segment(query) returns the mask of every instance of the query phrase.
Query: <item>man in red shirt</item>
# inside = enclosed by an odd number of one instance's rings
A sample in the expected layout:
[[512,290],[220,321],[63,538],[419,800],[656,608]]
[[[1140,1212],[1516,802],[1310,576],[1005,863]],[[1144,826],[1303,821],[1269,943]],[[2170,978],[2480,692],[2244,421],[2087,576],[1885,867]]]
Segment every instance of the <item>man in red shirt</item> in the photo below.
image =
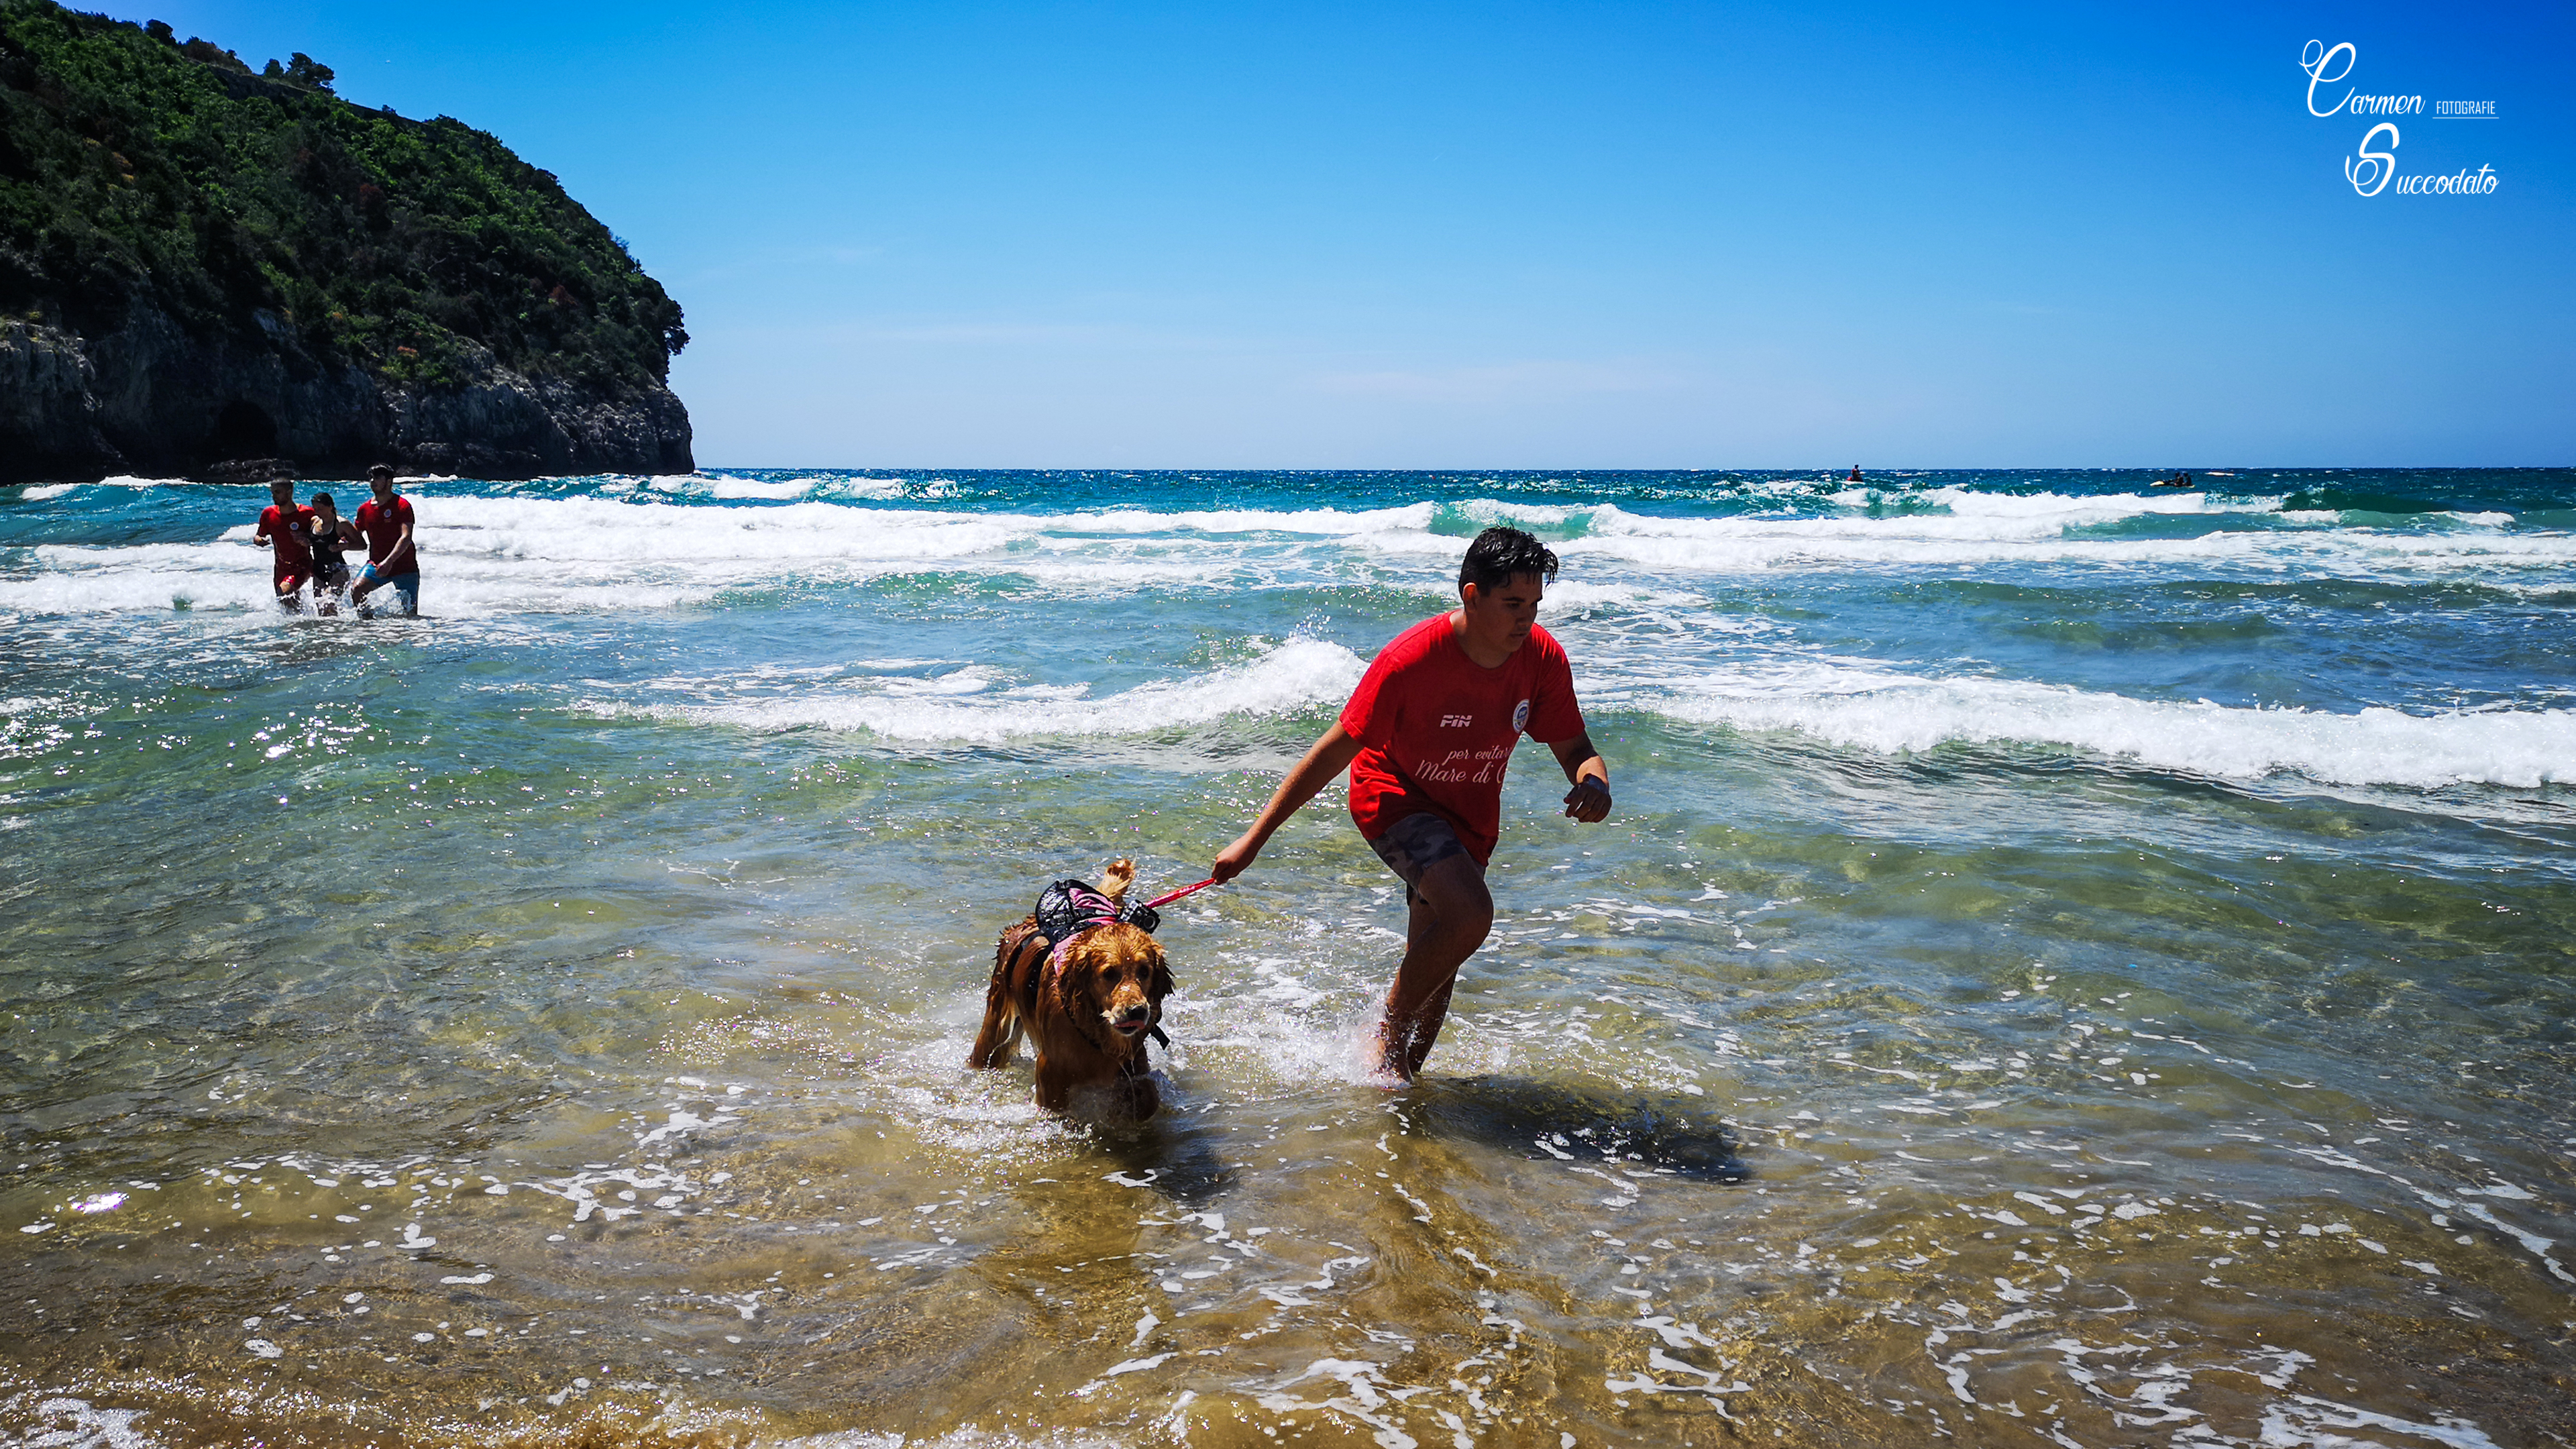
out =
[[271,482],[272,504],[260,514],[252,543],[274,548],[273,587],[279,606],[290,611],[301,612],[300,592],[315,570],[311,545],[314,510],[295,503],[293,481],[279,480]]
[[373,612],[365,607],[366,596],[379,587],[393,587],[402,613],[410,616],[418,613],[419,576],[413,537],[414,521],[411,501],[395,493],[393,470],[386,464],[373,465],[369,478],[373,499],[361,505],[353,521],[367,543],[369,559],[351,590],[351,600],[365,615]]
[[1410,930],[1378,1033],[1382,1072],[1400,1082],[1414,1079],[1442,1027],[1459,967],[1484,942],[1494,909],[1483,875],[1499,831],[1501,785],[1510,756],[1522,732],[1550,747],[1572,785],[1563,813],[1587,824],[1605,819],[1612,805],[1605,763],[1589,740],[1575,697],[1566,655],[1534,616],[1559,562],[1536,538],[1515,528],[1488,528],[1471,543],[1460,570],[1460,607],[1410,628],[1381,651],[1336,720],[1290,772],[1247,831],[1218,855],[1210,874],[1222,882],[1243,872],[1282,823],[1346,768],[1350,773],[1350,808],[1363,836],[1407,885]]

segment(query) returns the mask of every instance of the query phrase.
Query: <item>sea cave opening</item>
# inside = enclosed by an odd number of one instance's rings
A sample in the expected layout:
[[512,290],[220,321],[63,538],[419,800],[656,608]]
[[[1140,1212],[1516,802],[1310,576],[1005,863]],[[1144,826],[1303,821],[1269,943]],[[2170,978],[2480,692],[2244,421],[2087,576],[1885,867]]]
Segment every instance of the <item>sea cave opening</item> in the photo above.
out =
[[274,457],[277,449],[277,430],[275,422],[265,410],[248,401],[234,400],[224,405],[217,417],[211,447],[214,458],[218,461]]

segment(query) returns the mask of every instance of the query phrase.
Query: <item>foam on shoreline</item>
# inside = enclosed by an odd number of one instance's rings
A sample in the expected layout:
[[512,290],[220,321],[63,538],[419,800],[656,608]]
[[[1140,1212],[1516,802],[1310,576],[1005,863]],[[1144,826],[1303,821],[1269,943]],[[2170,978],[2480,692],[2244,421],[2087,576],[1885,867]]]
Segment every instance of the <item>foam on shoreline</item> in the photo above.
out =
[[1796,731],[1830,743],[1893,754],[1957,743],[2011,743],[2060,746],[2161,769],[2244,781],[2289,771],[2324,783],[2431,788],[2471,783],[2526,788],[2576,781],[2576,710],[2478,710],[2420,714],[2376,707],[2345,714],[2298,708],[2244,708],[2197,701],[2145,700],[2058,685],[1992,678],[1923,679],[1839,666],[1815,666],[1762,677],[1714,676],[1676,689],[1649,707],[1674,719],[1748,729]]
[[645,718],[770,732],[805,728],[866,733],[913,742],[987,744],[1040,737],[1138,735],[1215,720],[1230,715],[1277,715],[1339,700],[1357,683],[1366,663],[1342,646],[1292,637],[1253,661],[1192,677],[1153,681],[1094,699],[1083,685],[1004,684],[988,670],[972,666],[929,676],[892,674],[785,694],[764,694],[692,703],[584,699],[575,707],[608,718]]

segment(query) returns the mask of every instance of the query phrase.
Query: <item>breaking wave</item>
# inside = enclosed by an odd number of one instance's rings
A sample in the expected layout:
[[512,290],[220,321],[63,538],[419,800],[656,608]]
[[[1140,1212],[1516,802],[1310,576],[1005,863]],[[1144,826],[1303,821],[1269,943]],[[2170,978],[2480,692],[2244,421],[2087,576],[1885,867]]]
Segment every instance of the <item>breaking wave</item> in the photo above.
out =
[[2288,772],[2326,783],[2427,788],[2474,784],[2528,788],[2576,781],[2576,710],[2474,710],[2418,714],[2378,706],[2344,714],[2300,708],[2235,708],[2204,701],[2146,700],[2058,685],[1984,678],[1922,679],[1821,664],[1760,677],[1715,676],[1675,690],[1650,707],[1675,720],[1748,729],[1796,731],[1834,744],[1893,754],[1957,743],[2014,743],[2068,747],[2161,769],[2243,781]]

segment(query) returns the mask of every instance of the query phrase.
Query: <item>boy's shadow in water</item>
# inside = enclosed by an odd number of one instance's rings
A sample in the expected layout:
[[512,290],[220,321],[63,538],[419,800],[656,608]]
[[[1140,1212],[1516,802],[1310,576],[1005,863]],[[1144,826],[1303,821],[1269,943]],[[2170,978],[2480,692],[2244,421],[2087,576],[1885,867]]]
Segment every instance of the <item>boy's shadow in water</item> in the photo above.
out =
[[1667,1170],[1682,1180],[1733,1184],[1748,1180],[1754,1172],[1738,1155],[1738,1137],[1717,1120],[1717,1108],[1698,1099],[1605,1090],[1575,1084],[1493,1076],[1431,1079],[1418,1083],[1399,1108],[1427,1136],[1471,1139],[1533,1159],[1609,1159]]
[[[1409,1122],[1429,1137],[1472,1140],[1534,1160],[1614,1161],[1664,1169],[1679,1180],[1733,1184],[1750,1179],[1754,1170],[1739,1157],[1737,1136],[1716,1120],[1716,1107],[1698,1100],[1507,1077],[1430,1078],[1392,1101]],[[1110,1169],[1101,1176],[1151,1190],[1184,1211],[1206,1211],[1239,1185],[1241,1170],[1221,1156],[1222,1125],[1208,1117],[1214,1105],[1176,1102],[1167,1094],[1162,1111],[1142,1122],[1086,1121],[1096,1165]]]

